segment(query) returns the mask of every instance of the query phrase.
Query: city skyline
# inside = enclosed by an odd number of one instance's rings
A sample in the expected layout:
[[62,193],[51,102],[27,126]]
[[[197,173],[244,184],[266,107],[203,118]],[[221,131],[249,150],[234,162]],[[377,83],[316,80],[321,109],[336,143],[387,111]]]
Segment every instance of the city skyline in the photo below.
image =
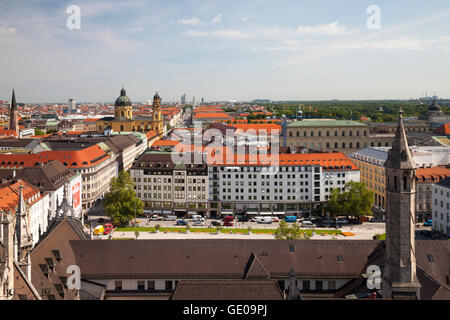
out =
[[[193,0],[175,2],[134,0],[130,1],[79,1],[75,4],[81,9],[81,29],[70,30],[65,26],[70,14],[65,12],[72,3],[65,1],[18,1],[0,4],[0,40],[6,49],[0,53],[0,65],[3,75],[0,81],[0,98],[9,98],[14,87],[19,102],[64,102],[71,98],[80,101],[113,101],[124,84],[132,101],[146,101],[158,90],[165,101],[178,100],[186,91],[188,102],[193,96],[203,97],[208,101],[268,99],[275,100],[374,100],[419,98],[427,89],[429,94],[435,92],[442,97],[450,97],[450,89],[446,86],[450,64],[447,58],[450,47],[449,21],[450,7],[446,1],[433,1],[433,5],[413,0],[406,5],[384,1],[348,1],[345,5],[324,1],[319,3],[251,0],[244,3]],[[366,10],[372,4],[379,6],[381,15],[381,30],[369,30],[365,23],[370,15]]]

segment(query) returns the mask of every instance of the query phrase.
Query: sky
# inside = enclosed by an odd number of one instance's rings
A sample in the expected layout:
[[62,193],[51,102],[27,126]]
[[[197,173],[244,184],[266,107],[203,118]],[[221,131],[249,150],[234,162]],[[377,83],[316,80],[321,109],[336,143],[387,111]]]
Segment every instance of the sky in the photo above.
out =
[[[429,95],[435,92],[441,97],[450,99],[450,2],[446,0],[340,0],[116,0],[71,0],[0,0],[0,99],[9,99],[14,87],[18,102],[65,102],[71,97],[78,101],[103,102],[115,101],[123,85],[132,101],[147,101],[157,90],[165,101],[176,101],[186,92],[188,102],[195,96],[198,102],[202,97],[207,101],[230,100],[246,101],[254,99],[288,100],[369,99],[400,99],[419,98],[427,90]],[[68,29],[67,21],[74,22],[66,8],[74,4],[80,8],[80,29]],[[367,21],[374,13],[366,10],[373,5],[379,7],[380,29],[368,28]]]

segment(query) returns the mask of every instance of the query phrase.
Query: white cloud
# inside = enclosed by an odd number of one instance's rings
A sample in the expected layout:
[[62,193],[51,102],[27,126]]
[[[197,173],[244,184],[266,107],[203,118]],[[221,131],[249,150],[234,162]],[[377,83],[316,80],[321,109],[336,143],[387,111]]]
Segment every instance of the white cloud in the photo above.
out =
[[211,22],[211,24],[213,24],[221,21],[222,17],[222,15],[220,12]]
[[239,30],[228,29],[226,30],[220,30],[212,31],[211,34],[215,36],[225,37],[230,38],[246,38],[250,37],[250,34],[244,32]]
[[316,26],[299,26],[297,30],[297,32],[301,34],[314,35],[339,35],[348,33],[345,26],[340,25],[338,21],[328,24],[320,24]]
[[16,29],[14,28],[3,25],[4,26],[0,26],[0,35],[9,35],[14,34],[16,33]]
[[178,20],[179,25],[180,24],[187,25],[197,25],[201,24],[200,20],[196,17],[193,17],[189,19],[182,19]]
[[207,36],[208,34],[208,33],[204,31],[200,31],[194,30],[189,29],[188,31],[187,29],[186,35],[194,37],[201,36]]
[[186,35],[194,37],[213,36],[220,37],[237,39],[246,38],[250,37],[251,35],[242,31],[238,30],[228,29],[220,30],[208,31],[210,32],[205,31],[201,31],[193,30],[189,29],[188,31],[187,29]]

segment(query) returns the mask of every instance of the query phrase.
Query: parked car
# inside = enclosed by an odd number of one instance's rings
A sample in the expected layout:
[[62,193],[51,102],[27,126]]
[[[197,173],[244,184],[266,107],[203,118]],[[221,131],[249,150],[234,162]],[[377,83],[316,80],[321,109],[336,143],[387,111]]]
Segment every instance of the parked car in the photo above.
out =
[[194,226],[204,226],[205,224],[203,221],[199,220],[195,220],[193,223]]
[[177,226],[183,226],[187,225],[186,221],[181,219],[179,220],[177,220],[176,223]]
[[427,230],[422,230],[421,229],[420,234],[427,237],[431,237],[432,233],[431,231]]
[[432,219],[425,221],[423,225],[426,226],[432,226]]
[[200,215],[192,215],[191,219],[194,221],[200,220],[198,221],[203,221],[205,220],[204,217],[203,217]]
[[150,220],[153,221],[159,221],[163,219],[161,217],[157,215],[152,215],[154,216],[151,216]]
[[340,225],[348,225],[349,223],[347,219],[345,218],[339,218],[338,220],[337,218],[337,223]]
[[211,223],[211,227],[214,227],[221,226],[221,223],[217,221],[212,221]]
[[276,222],[275,223],[280,221],[281,220],[277,217],[272,217],[272,222]]
[[163,220],[166,221],[176,221],[177,217],[177,216],[172,215],[168,215],[164,217]]
[[260,217],[259,221],[258,222],[258,223],[263,224],[271,224],[272,222],[272,217]]
[[291,223],[289,222],[297,222],[297,217],[295,216],[287,216],[284,218],[285,222]]
[[247,216],[244,216],[240,215],[242,216],[237,216],[237,221],[240,222],[248,222],[249,220]]
[[261,217],[253,217],[251,220],[251,222],[257,222],[258,223]]
[[310,221],[306,220],[301,222],[301,227],[306,227],[311,228],[316,226]]

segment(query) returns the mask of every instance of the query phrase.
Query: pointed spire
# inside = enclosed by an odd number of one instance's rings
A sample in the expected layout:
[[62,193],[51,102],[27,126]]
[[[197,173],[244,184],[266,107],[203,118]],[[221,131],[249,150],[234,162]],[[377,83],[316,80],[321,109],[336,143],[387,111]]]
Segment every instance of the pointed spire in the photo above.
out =
[[388,157],[385,164],[386,167],[402,169],[414,169],[416,168],[408,143],[404,127],[403,120],[403,112],[400,106],[398,114],[398,122],[397,129],[391,150],[389,150]]
[[16,110],[17,108],[15,93],[15,90],[13,89],[11,102],[11,106],[10,109],[12,110]]

